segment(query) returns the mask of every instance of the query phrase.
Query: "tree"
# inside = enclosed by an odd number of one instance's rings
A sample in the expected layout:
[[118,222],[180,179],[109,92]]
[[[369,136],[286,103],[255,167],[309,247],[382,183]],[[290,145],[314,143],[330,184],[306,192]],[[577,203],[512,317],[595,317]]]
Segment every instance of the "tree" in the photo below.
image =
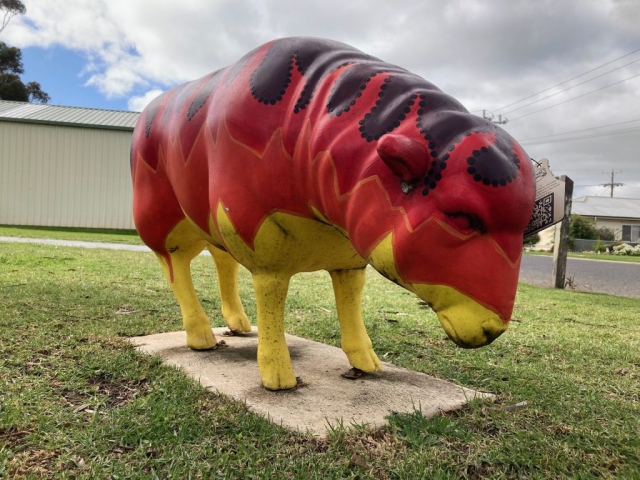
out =
[[26,13],[26,8],[23,3],[19,0],[0,0],[0,12],[3,12],[2,18],[2,22],[0,26],[0,32],[2,32],[9,22],[13,16]]
[[[47,103],[50,99],[49,95],[41,89],[40,83],[34,81],[25,83],[21,80],[20,75],[24,73],[21,50],[19,48],[8,46],[5,42],[0,42],[0,99],[28,102],[28,101],[35,102]],[[0,32],[5,28],[11,18],[16,15],[26,13],[26,9],[23,3],[19,0],[0,0],[0,12],[4,12],[0,28]]]
[[0,99],[26,102],[30,101],[35,102],[47,103],[50,99],[49,95],[42,90],[39,83],[33,81],[25,84],[21,79],[19,75],[23,73],[24,71],[20,49],[8,46],[5,42],[0,42]]

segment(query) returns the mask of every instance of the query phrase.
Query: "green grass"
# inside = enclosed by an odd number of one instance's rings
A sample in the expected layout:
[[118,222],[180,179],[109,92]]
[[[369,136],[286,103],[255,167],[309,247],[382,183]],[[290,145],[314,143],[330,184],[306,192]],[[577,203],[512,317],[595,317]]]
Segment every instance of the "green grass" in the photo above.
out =
[[[640,256],[619,255],[605,254],[600,254],[584,252],[576,253],[578,252],[569,252],[568,256],[572,258],[580,258],[594,260],[613,261],[617,261],[633,263],[640,263]],[[530,255],[549,256],[553,256],[553,253],[537,251],[525,251],[524,254]]]
[[82,228],[52,227],[22,226],[14,226],[0,225],[0,236],[31,238],[41,238],[92,242],[142,245],[142,242],[135,230],[98,229]]
[[[0,478],[404,478],[408,479],[467,478],[640,478],[640,300],[520,285],[512,326],[496,343],[479,350],[461,350],[447,340],[433,313],[419,306],[416,298],[371,271],[364,295],[364,316],[377,353],[387,361],[453,381],[468,387],[497,393],[495,404],[476,402],[458,412],[427,419],[418,413],[391,415],[389,427],[376,430],[335,428],[325,440],[281,428],[248,411],[245,405],[205,390],[178,370],[134,350],[123,337],[182,329],[179,310],[152,254],[6,243],[0,246]],[[321,272],[296,276],[291,285],[287,309],[287,332],[334,345],[340,344],[329,276]],[[194,282],[214,326],[222,326],[214,271],[209,258],[199,257],[193,261]],[[255,319],[255,302],[248,273],[241,271],[241,292],[248,315]]]

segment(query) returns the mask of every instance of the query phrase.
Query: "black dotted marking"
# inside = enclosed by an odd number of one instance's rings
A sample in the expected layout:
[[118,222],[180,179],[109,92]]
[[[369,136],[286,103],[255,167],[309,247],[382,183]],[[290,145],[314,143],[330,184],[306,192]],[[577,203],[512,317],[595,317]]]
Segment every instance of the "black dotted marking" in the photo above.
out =
[[364,115],[362,122],[366,131],[375,139],[398,128],[407,117],[415,103],[415,94],[412,89],[417,80],[424,81],[407,72],[400,73],[388,76],[379,87],[378,100],[368,113]]
[[[429,172],[424,180],[424,184],[438,183],[443,177],[443,172],[447,167],[447,161],[462,139],[475,133],[495,131],[494,125],[486,120],[469,114],[459,102],[434,87],[420,93],[418,117],[416,121],[416,127],[428,144],[429,152],[434,161],[433,172]],[[480,149],[472,154],[467,160],[469,167],[466,171],[475,177],[478,173],[476,161],[484,152]],[[479,182],[484,178],[480,175]]]
[[485,185],[491,185],[495,188],[501,186],[503,187],[512,182],[518,175],[520,160],[513,151],[514,141],[504,130],[496,128],[496,140],[494,144],[490,146],[486,146],[472,152],[473,157],[467,158],[467,163],[475,165],[467,169],[468,173],[472,174],[475,181],[481,182]]
[[284,57],[277,47],[278,43],[277,41],[267,53],[261,63],[253,72],[250,78],[250,88],[253,96],[259,103],[267,105],[276,105],[279,96],[282,99],[291,81],[293,66],[297,52]]
[[187,119],[190,121],[202,107],[204,105],[211,94],[220,81],[222,70],[218,70],[212,74],[207,82],[200,91],[199,90],[190,105],[187,115]]
[[146,107],[145,112],[146,117],[145,120],[145,135],[147,139],[150,134],[151,128],[157,112],[158,107],[160,106],[165,96],[164,94],[157,97]]
[[185,102],[197,87],[200,81],[196,80],[176,87],[172,90],[173,94],[167,105],[166,105],[162,124],[163,128],[168,124],[170,116],[180,111]]
[[497,187],[511,183],[517,176],[520,160],[513,153],[513,140],[487,120],[469,114],[460,103],[423,79],[395,66],[387,64],[345,45],[325,40],[297,38],[280,40],[272,44],[261,64],[252,73],[250,82],[251,94],[263,105],[274,105],[283,100],[292,81],[292,72],[295,67],[306,80],[300,95],[292,107],[294,113],[300,113],[310,106],[316,88],[328,74],[343,69],[333,85],[326,103],[323,107],[330,118],[339,117],[357,104],[377,74],[387,74],[379,88],[375,102],[359,121],[359,131],[364,141],[371,142],[399,127],[411,113],[416,104],[416,127],[426,141],[431,161],[430,171],[424,179],[423,196],[435,189],[443,177],[451,154],[462,139],[474,134],[498,131],[496,144],[474,151],[467,160],[469,173],[476,181]]
[[[307,108],[313,99],[316,88],[328,74],[350,65],[362,63],[368,65],[365,77],[367,81],[385,66],[390,66],[373,57],[342,43],[322,39],[304,38],[287,38],[273,42],[261,63],[251,75],[250,86],[252,94],[260,103],[273,105],[282,100],[291,81],[293,68],[296,68],[305,79],[303,89],[293,105],[293,113],[299,113]],[[347,88],[347,95],[339,94],[328,108],[332,109],[334,114],[347,111],[347,107],[355,105],[355,100],[361,96],[361,90],[354,95],[350,88]]]

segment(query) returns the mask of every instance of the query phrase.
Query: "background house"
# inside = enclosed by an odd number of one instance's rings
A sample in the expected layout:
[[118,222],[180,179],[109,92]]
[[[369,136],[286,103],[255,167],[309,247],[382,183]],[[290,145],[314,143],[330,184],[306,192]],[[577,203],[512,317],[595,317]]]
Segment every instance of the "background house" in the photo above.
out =
[[134,228],[131,210],[132,194],[129,161],[132,132],[139,113],[6,101],[0,100],[0,224],[125,229]]
[[574,198],[572,202],[572,213],[594,220],[597,228],[605,227],[613,231],[616,239],[628,242],[638,242],[640,238],[640,199],[605,197],[586,196]]

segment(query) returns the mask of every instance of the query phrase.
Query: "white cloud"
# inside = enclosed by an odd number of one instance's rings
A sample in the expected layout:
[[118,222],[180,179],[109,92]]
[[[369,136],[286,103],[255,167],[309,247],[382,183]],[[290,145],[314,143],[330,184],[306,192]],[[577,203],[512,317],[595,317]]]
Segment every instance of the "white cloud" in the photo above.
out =
[[141,112],[151,101],[164,92],[158,89],[154,89],[147,92],[141,96],[135,96],[130,98],[127,103],[129,110]]
[[[640,47],[640,3],[632,0],[575,0],[535,2],[528,0],[410,0],[391,2],[371,0],[304,2],[297,0],[188,0],[178,4],[169,0],[142,1],[120,0],[69,0],[63,4],[49,0],[29,0],[27,16],[13,18],[11,27],[3,32],[6,41],[19,47],[58,45],[85,54],[87,84],[109,97],[130,97],[130,108],[139,109],[150,97],[142,91],[160,91],[228,65],[261,43],[277,37],[297,35],[320,36],[339,40],[422,75],[467,105],[470,110],[495,109],[594,68]],[[637,112],[640,77],[520,119],[516,118],[640,72],[639,63],[506,116],[514,121],[505,126],[517,138],[540,137],[640,118]],[[640,150],[640,135],[609,135],[569,142],[529,144],[526,151],[535,158],[549,157],[554,172],[570,174],[578,185],[602,184],[602,170],[614,168],[625,174],[640,176],[636,153]],[[640,57],[640,52],[614,64],[611,68]],[[577,195],[588,191],[579,186]],[[607,71],[601,68],[591,76]]]

